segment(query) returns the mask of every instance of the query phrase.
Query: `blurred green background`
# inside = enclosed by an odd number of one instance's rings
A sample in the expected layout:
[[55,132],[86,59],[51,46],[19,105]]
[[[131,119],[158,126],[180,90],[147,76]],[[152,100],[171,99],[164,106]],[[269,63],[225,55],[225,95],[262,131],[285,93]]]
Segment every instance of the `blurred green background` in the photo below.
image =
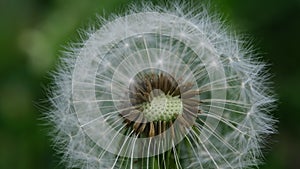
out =
[[[64,168],[59,162],[59,156],[54,156],[55,153],[47,136],[47,129],[41,120],[42,114],[37,108],[36,103],[46,99],[44,87],[51,82],[47,72],[55,69],[60,53],[69,42],[80,38],[77,33],[79,28],[86,28],[95,18],[95,13],[104,14],[108,17],[111,12],[122,13],[130,1],[122,0],[0,0],[0,7],[0,137],[0,169],[52,169]],[[272,64],[270,68],[275,77],[273,78],[275,90],[279,98],[279,107],[274,113],[275,117],[281,121],[278,125],[279,134],[272,136],[270,140],[272,143],[265,155],[266,163],[260,167],[264,169],[300,169],[300,163],[300,0],[211,0],[210,4],[222,14],[233,27],[254,39],[255,45],[263,55],[266,61]]]

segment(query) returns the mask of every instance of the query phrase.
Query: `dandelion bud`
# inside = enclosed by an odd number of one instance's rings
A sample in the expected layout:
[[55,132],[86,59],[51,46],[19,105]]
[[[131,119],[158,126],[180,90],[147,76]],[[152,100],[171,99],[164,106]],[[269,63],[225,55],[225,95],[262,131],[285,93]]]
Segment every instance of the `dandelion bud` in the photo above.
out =
[[184,169],[219,168],[249,168],[257,166],[260,162],[265,137],[275,132],[273,127],[275,120],[268,114],[274,107],[274,99],[272,93],[267,85],[268,75],[260,58],[237,37],[223,26],[222,22],[209,15],[205,9],[195,9],[185,4],[175,5],[169,9],[162,7],[156,7],[150,4],[146,4],[140,9],[132,7],[126,15],[102,21],[100,28],[87,33],[86,38],[79,46],[74,46],[63,58],[60,67],[55,75],[55,87],[53,87],[51,101],[53,108],[47,115],[55,127],[54,140],[58,148],[64,155],[64,160],[69,168],[122,168]]

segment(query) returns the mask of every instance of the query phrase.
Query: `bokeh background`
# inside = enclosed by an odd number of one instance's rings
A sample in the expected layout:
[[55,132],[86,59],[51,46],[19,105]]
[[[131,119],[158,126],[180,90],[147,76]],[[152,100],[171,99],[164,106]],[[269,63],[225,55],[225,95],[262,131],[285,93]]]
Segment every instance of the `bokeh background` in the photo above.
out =
[[[0,169],[52,169],[65,168],[59,163],[60,155],[56,155],[47,136],[48,130],[44,125],[44,121],[40,119],[43,115],[36,104],[46,99],[44,88],[53,80],[48,75],[49,71],[53,71],[58,60],[60,53],[69,42],[79,39],[78,30],[86,28],[95,21],[95,14],[109,16],[111,12],[120,13],[125,12],[127,4],[134,1],[122,0],[0,0],[0,7],[0,141]],[[259,167],[263,169],[300,169],[300,163],[300,0],[210,0],[210,5],[223,16],[232,27],[252,38],[258,50],[264,57],[265,61],[271,64],[270,71],[275,75],[273,79],[274,87],[279,99],[279,105],[277,110],[273,112],[275,117],[280,120],[278,127],[279,134],[270,137],[270,146],[265,154],[266,163]]]

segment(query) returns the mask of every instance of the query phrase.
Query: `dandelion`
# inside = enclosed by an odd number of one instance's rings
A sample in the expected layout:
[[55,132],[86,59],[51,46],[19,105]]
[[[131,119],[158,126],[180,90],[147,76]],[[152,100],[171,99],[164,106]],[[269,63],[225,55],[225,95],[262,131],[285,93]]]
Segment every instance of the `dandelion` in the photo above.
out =
[[140,7],[131,7],[128,13],[123,16],[115,16],[111,19],[107,20],[102,19],[100,28],[85,33],[85,37],[82,43],[73,45],[63,58],[60,67],[54,76],[55,84],[51,91],[52,95],[51,102],[53,107],[47,116],[54,125],[54,141],[68,168],[141,168],[164,169],[175,168],[179,169],[194,168],[246,168],[257,167],[261,162],[265,137],[275,132],[273,128],[275,121],[269,114],[274,107],[274,97],[268,86],[268,75],[264,64],[256,54],[239,38],[227,30],[223,23],[214,16],[210,16],[205,8],[197,9],[190,4],[178,3],[169,8],[159,7],[149,4],[145,4]]

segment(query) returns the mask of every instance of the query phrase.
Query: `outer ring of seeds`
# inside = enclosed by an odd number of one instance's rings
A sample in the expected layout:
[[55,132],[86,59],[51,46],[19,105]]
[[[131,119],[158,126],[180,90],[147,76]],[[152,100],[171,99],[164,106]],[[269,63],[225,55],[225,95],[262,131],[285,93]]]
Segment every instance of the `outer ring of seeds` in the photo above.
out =
[[[123,100],[125,96],[118,93],[125,93],[117,86],[121,84],[129,87],[128,82],[136,73],[151,68],[158,69],[170,74],[176,79],[178,78],[171,69],[170,64],[169,66],[159,64],[158,57],[150,58],[156,60],[150,64],[144,63],[144,59],[139,59],[141,52],[147,57],[147,52],[151,52],[151,56],[162,56],[162,51],[165,60],[172,55],[172,59],[176,61],[180,67],[175,70],[180,70],[187,69],[187,73],[183,77],[190,77],[189,81],[197,86],[202,85],[198,77],[200,75],[192,73],[196,65],[198,69],[203,71],[209,81],[216,81],[219,79],[225,79],[224,69],[218,59],[219,54],[215,52],[213,46],[201,45],[210,43],[199,43],[205,41],[205,36],[201,36],[201,31],[191,23],[180,17],[162,13],[150,12],[152,13],[138,13],[122,17],[105,25],[86,41],[85,45],[79,53],[74,69],[72,80],[72,100],[81,128],[92,141],[98,146],[112,153],[120,156],[138,158],[153,156],[164,152],[170,149],[183,139],[184,134],[179,138],[172,138],[170,134],[174,131],[168,129],[164,132],[167,136],[162,138],[158,136],[144,138],[140,138],[135,135],[129,133],[125,135],[120,132],[122,127],[116,128],[113,127],[114,120],[124,120],[119,115],[112,118],[110,123],[108,116],[118,110],[121,105],[117,102]],[[125,56],[126,52],[122,54],[118,48],[111,49],[115,44],[129,38],[133,40],[140,37],[143,41],[147,33],[152,33],[172,39],[176,39],[181,42],[197,55],[192,58],[196,60],[194,65],[189,64],[185,57],[168,49],[166,43],[165,50],[152,48],[154,49],[147,48],[133,52]],[[206,103],[208,108],[207,112],[217,112],[221,117],[223,104],[212,102]],[[226,98],[226,91],[217,91],[211,90],[209,97],[217,100]],[[218,120],[207,117],[204,123],[210,125],[210,129],[214,130],[218,124]],[[130,63],[134,66],[134,71],[125,77],[121,74],[131,70],[126,70],[130,64],[129,60],[133,58],[139,63]],[[200,139],[204,142],[209,137],[210,133],[203,130],[199,134]],[[225,84],[220,82],[216,84],[212,83],[206,86],[210,88],[224,88]],[[189,29],[191,35],[200,35],[191,37],[188,33],[182,37],[180,33],[181,29]],[[120,23],[124,24],[130,32],[117,28]],[[144,24],[145,30],[135,29],[139,24]],[[176,127],[180,126],[176,119],[172,125]],[[113,36],[116,39],[112,41],[104,41],[109,39]],[[170,23],[161,23],[162,18],[166,21],[170,21]],[[114,71],[108,67],[115,67]],[[108,30],[115,33],[111,35]],[[176,25],[172,24],[176,19]],[[197,42],[200,46],[194,46]],[[105,77],[102,79],[98,78],[101,76]],[[126,42],[123,47],[127,47]],[[107,108],[114,106],[112,109]],[[157,146],[151,147],[154,145],[161,145]],[[173,30],[172,32],[167,30]],[[118,31],[113,30],[118,29]]]

